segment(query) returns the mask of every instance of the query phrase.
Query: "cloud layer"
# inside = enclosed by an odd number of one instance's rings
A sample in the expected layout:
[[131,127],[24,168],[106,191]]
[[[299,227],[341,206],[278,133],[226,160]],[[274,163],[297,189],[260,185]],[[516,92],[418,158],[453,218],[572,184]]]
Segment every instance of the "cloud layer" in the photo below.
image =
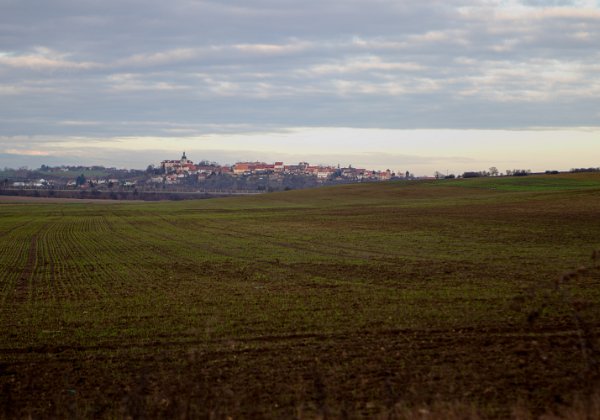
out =
[[299,127],[342,127],[412,129],[518,129],[534,127],[564,127],[597,126],[600,113],[600,4],[590,0],[433,0],[422,2],[403,0],[242,0],[213,1],[195,0],[107,0],[100,2],[65,0],[0,0],[0,133],[4,143],[37,136],[113,137],[118,136],[199,136],[215,133],[251,132]]

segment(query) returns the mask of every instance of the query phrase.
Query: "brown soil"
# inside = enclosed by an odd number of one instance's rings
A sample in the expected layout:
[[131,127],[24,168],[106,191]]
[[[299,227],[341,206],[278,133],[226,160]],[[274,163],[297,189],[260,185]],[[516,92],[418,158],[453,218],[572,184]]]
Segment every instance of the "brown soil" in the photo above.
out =
[[[255,417],[288,418],[299,415],[310,418],[326,413],[331,416],[376,416],[401,406],[428,405],[437,401],[493,403],[484,416],[503,417],[510,415],[511,404],[520,399],[530,402],[533,412],[539,414],[548,409],[547,401],[564,402],[561,397],[580,380],[574,373],[580,360],[563,356],[579,352],[577,333],[571,330],[541,329],[533,333],[518,333],[513,330],[471,330],[456,331],[385,331],[344,334],[303,334],[212,342],[201,340],[159,341],[137,345],[133,343],[109,343],[87,347],[8,349],[2,351],[3,359],[12,361],[1,366],[0,382],[10,393],[10,406],[5,400],[3,410],[8,417],[25,415],[23,403],[31,414],[70,415],[89,417],[120,415],[159,417]],[[34,394],[38,396],[34,402],[29,396]]]

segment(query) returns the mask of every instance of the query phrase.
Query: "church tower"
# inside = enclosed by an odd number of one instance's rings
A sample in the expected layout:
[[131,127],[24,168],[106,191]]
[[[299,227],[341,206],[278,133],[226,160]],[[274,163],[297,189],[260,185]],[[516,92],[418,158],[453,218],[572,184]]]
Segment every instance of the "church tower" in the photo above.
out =
[[181,162],[182,166],[183,164],[187,164],[188,162],[185,152],[184,150],[182,157],[181,158]]

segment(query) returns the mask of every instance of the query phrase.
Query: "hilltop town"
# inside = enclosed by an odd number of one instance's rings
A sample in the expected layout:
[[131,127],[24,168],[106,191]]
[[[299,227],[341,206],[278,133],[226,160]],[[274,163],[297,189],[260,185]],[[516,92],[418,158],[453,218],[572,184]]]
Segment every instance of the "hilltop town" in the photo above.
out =
[[160,174],[152,178],[150,182],[164,182],[168,184],[174,184],[183,183],[191,178],[201,182],[214,175],[224,175],[238,177],[269,176],[271,181],[276,183],[284,181],[285,176],[298,176],[313,177],[317,182],[338,181],[388,181],[397,175],[389,170],[379,171],[355,168],[351,166],[342,168],[338,166],[311,165],[305,161],[294,165],[285,165],[282,161],[269,164],[262,162],[239,162],[231,166],[223,166],[205,161],[195,164],[189,160],[184,152],[180,160],[165,160],[160,163]]
[[[158,165],[150,165],[144,170],[108,168],[101,166],[69,166],[51,167],[44,165],[38,169],[30,170],[23,168],[15,170],[6,169],[0,173],[1,187],[5,189],[70,189],[100,191],[126,191],[130,190],[143,191],[201,191],[262,192],[314,187],[325,184],[376,181],[386,181],[399,177],[390,170],[380,171],[349,167],[313,165],[306,162],[290,165],[279,162],[269,164],[262,162],[238,162],[232,165],[223,165],[205,160],[195,163],[183,152],[181,158],[176,160],[164,160]],[[407,171],[402,177],[412,177]]]
[[[180,159],[161,161],[159,165],[149,164],[145,170],[135,169],[122,169],[100,166],[51,166],[43,165],[37,169],[0,169],[0,192],[5,195],[35,191],[51,196],[60,191],[66,192],[65,196],[72,196],[75,190],[79,196],[95,196],[99,198],[138,198],[145,194],[145,199],[174,198],[168,193],[246,194],[308,188],[341,183],[378,182],[399,179],[409,180],[418,179],[468,178],[493,176],[525,176],[533,173],[527,169],[513,169],[500,172],[495,166],[483,171],[469,171],[458,175],[435,172],[434,177],[416,177],[408,171],[399,174],[388,170],[371,170],[349,166],[312,165],[307,162],[287,164],[281,161],[272,163],[258,162],[238,162],[232,165],[223,165],[205,160],[194,163],[184,151]],[[569,172],[599,172],[600,168],[573,168]],[[538,173],[559,174],[556,169]]]
[[[399,174],[388,170],[371,170],[349,166],[312,165],[307,162],[289,164],[279,161],[273,163],[257,162],[238,162],[232,165],[223,165],[205,160],[194,163],[184,151],[180,159],[161,161],[159,165],[149,164],[145,170],[135,169],[122,169],[100,166],[42,166],[36,169],[21,168],[0,170],[0,194],[5,195],[27,195],[64,197],[126,199],[172,199],[195,198],[200,194],[207,197],[238,194],[249,194],[307,188],[343,183],[378,182],[399,179],[427,179],[454,178],[455,174],[443,174],[437,171],[433,177],[416,177],[408,171]],[[503,173],[493,167],[488,170],[464,172],[455,177],[466,178],[494,176],[525,176],[532,173],[527,169],[511,169]],[[600,168],[574,168],[569,172],[598,172]],[[557,170],[547,170],[546,174],[559,174]]]

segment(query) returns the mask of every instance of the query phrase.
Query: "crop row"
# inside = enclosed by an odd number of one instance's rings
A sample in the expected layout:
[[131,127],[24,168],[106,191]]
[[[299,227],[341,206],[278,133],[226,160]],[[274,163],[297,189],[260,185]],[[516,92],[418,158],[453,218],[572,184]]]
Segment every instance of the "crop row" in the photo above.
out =
[[[2,235],[0,239],[0,273],[2,296],[3,308],[8,308],[12,304],[28,300],[30,295],[32,282],[35,278],[35,273],[38,263],[38,239],[48,227],[50,220],[45,218],[35,218],[30,220],[16,224]],[[22,221],[20,216],[17,220]]]
[[121,231],[123,227],[116,218],[92,215],[69,215],[62,217],[54,216],[32,219],[22,226],[11,230],[0,238],[0,297],[2,303],[9,302],[15,304],[35,300],[47,302],[55,302],[63,300],[74,300],[97,299],[119,291],[119,284],[126,289],[132,287],[132,280],[144,278],[144,263],[149,257],[157,258],[148,251],[139,235],[135,237],[123,235]]

